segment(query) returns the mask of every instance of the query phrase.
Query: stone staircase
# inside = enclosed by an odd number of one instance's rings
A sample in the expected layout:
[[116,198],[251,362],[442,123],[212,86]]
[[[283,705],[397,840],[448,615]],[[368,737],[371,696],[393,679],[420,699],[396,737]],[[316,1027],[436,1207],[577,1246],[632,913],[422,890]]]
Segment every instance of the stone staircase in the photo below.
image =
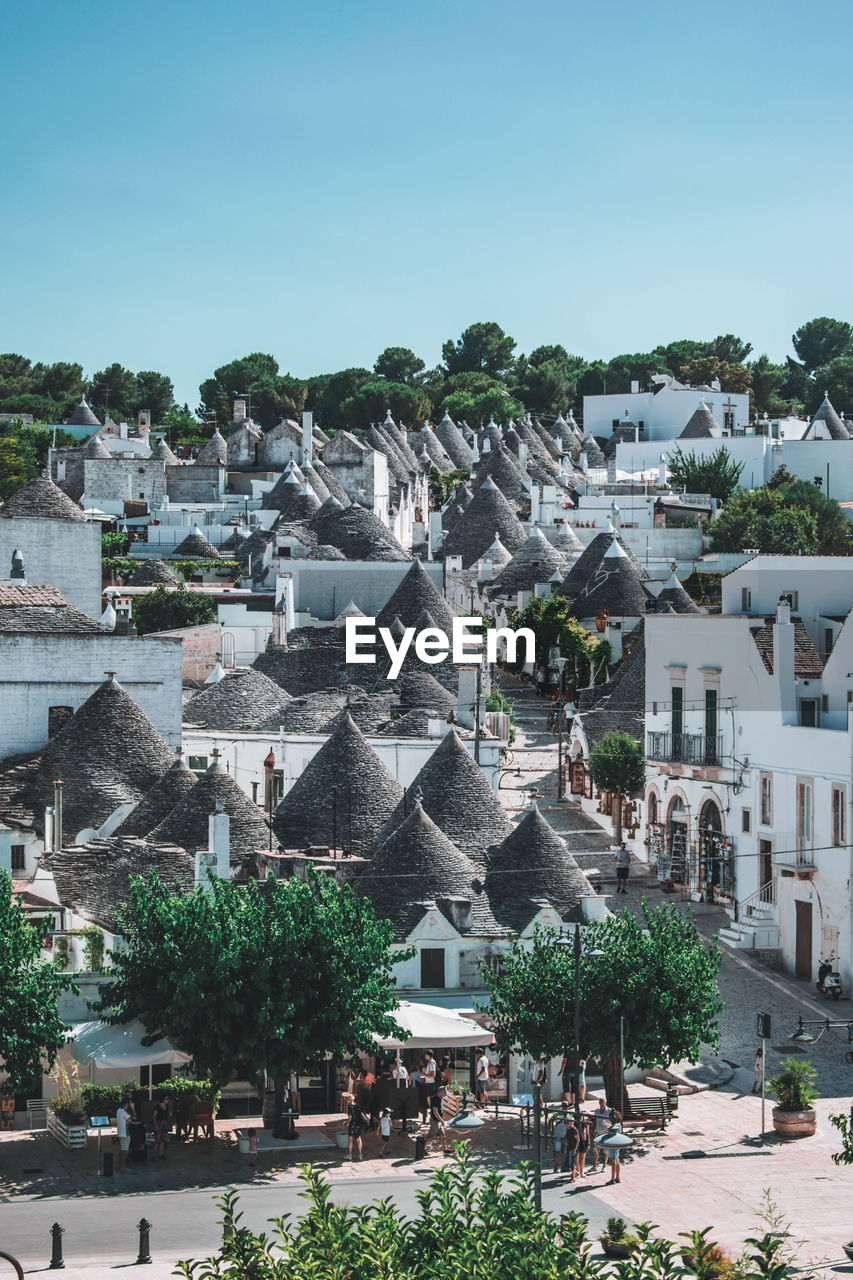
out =
[[731,918],[729,925],[719,930],[719,939],[731,948],[753,952],[773,952],[779,949],[779,929],[772,883],[762,887],[749,897],[738,903],[737,919]]

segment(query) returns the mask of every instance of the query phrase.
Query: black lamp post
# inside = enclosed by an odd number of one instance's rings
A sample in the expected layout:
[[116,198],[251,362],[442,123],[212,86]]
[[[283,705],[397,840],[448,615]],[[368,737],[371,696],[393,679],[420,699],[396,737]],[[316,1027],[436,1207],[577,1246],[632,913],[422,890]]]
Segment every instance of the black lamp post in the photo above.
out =
[[562,934],[556,939],[555,945],[563,947],[572,946],[574,963],[574,1065],[573,1082],[575,1123],[580,1124],[580,1103],[579,1092],[580,1070],[580,991],[579,986],[581,957],[588,959],[602,958],[606,953],[594,946],[582,952],[580,927],[576,926],[572,939]]
[[558,747],[558,765],[557,794],[558,800],[562,800],[564,796],[563,757],[562,747],[565,722],[564,703],[564,674],[567,658],[562,656],[556,659],[559,670],[559,701],[557,709]]

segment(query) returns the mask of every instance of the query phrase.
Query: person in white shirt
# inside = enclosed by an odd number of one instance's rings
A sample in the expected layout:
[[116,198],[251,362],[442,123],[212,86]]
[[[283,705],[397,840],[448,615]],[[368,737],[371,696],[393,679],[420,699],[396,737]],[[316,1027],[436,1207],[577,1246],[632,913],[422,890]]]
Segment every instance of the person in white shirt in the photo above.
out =
[[121,1169],[129,1151],[130,1140],[129,1136],[128,1125],[131,1119],[131,1104],[127,1100],[123,1100],[117,1110],[116,1117],[116,1128],[118,1139],[118,1151],[116,1159],[116,1172]]
[[382,1147],[381,1152],[382,1157],[387,1156],[392,1127],[391,1114],[389,1108],[384,1108],[379,1119],[379,1130]]
[[481,1105],[485,1106],[488,1100],[487,1095],[487,1089],[489,1077],[489,1069],[490,1065],[488,1057],[483,1050],[477,1061],[475,1072],[478,1099]]
[[420,1107],[423,1121],[426,1122],[429,1105],[429,1097],[434,1090],[437,1080],[437,1064],[431,1050],[426,1050],[421,1074]]
[[392,1066],[391,1071],[392,1080],[399,1081],[401,1087],[407,1087],[409,1080],[409,1073],[402,1061],[397,1062],[396,1059]]

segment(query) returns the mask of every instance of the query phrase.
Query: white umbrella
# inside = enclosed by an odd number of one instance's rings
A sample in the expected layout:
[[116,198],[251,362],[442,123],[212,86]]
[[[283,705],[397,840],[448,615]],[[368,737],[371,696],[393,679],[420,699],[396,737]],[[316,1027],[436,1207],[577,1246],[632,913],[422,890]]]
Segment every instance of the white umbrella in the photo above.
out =
[[399,1027],[408,1032],[409,1036],[405,1039],[392,1036],[375,1038],[376,1044],[386,1049],[415,1048],[451,1048],[490,1045],[495,1037],[471,1019],[464,1017],[455,1011],[437,1006],[401,1001],[398,1008],[390,1012]]
[[99,1021],[90,1021],[79,1024],[72,1028],[69,1034],[69,1046],[72,1056],[80,1063],[93,1062],[96,1067],[122,1069],[149,1066],[149,1097],[151,1094],[151,1066],[157,1064],[185,1064],[191,1060],[190,1056],[174,1048],[166,1038],[162,1037],[150,1046],[142,1045],[142,1039],[147,1035],[140,1021],[136,1020],[131,1023],[113,1026]]

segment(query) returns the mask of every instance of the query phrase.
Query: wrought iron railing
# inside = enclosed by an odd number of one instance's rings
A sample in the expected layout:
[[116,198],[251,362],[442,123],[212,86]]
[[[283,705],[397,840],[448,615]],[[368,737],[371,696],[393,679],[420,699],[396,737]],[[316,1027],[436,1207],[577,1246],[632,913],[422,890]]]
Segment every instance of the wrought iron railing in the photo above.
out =
[[687,733],[650,731],[647,735],[647,758],[658,761],[703,766],[719,766],[723,763],[722,734]]

